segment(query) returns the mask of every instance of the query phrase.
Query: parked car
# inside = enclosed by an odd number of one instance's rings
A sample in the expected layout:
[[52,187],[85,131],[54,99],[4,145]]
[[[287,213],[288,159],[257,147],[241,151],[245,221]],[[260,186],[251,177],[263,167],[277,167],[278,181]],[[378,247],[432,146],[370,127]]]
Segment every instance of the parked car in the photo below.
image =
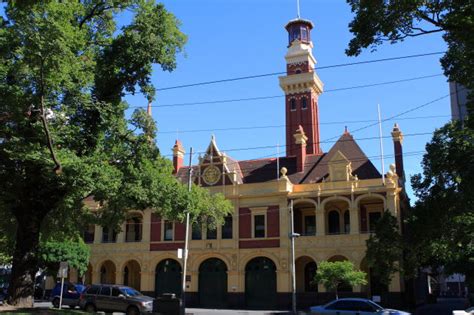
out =
[[311,314],[324,315],[383,315],[409,315],[411,314],[403,311],[390,309],[386,309],[371,300],[359,298],[345,298],[341,299],[335,300],[325,305],[321,306],[316,306],[310,307]]
[[86,311],[92,313],[97,311],[114,312],[126,312],[127,315],[135,315],[147,313],[151,313],[153,308],[153,298],[144,295],[132,288],[120,285],[109,285],[104,284],[90,286],[80,295],[80,307]]
[[[85,290],[85,286],[81,284],[76,284],[68,282],[64,282],[62,302],[62,306],[68,306],[72,308],[79,306],[79,300],[81,293]],[[58,308],[60,303],[61,286],[61,282],[58,282],[52,290],[50,300],[52,301],[53,307]]]
[[469,315],[474,314],[474,307],[471,307],[465,310],[454,310],[452,314],[455,315]]

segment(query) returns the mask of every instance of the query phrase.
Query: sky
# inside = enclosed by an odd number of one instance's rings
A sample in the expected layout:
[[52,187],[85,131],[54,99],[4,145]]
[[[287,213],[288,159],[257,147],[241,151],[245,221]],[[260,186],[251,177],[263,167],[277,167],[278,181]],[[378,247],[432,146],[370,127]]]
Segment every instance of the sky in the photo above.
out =
[[[157,68],[152,81],[158,89],[200,82],[285,71],[285,54],[287,50],[287,34],[284,27],[288,21],[296,17],[296,0],[178,0],[165,0],[164,4],[182,23],[181,29],[188,37],[185,53],[178,56],[178,65],[175,71],[167,73]],[[159,91],[152,111],[159,130],[157,141],[163,155],[169,155],[175,140],[179,137],[188,153],[191,146],[195,152],[204,152],[214,134],[220,149],[237,160],[276,156],[280,144],[280,156],[284,155],[285,133],[284,95],[278,84],[278,75],[261,78]],[[323,93],[319,99],[320,131],[323,151],[327,152],[347,126],[367,156],[371,157],[377,168],[381,170],[379,131],[378,125],[359,131],[354,130],[374,123],[366,120],[377,120],[377,104],[380,104],[382,119],[396,115],[449,94],[449,88],[439,62],[440,55],[338,68],[316,70],[326,90],[440,74],[426,79],[373,87]],[[339,64],[410,55],[446,51],[446,45],[439,34],[422,36],[392,45],[385,43],[375,51],[367,50],[357,57],[347,57],[344,52],[352,36],[347,25],[353,18],[349,6],[344,0],[300,0],[301,17],[312,21],[315,26],[312,31],[313,53],[320,67]],[[394,123],[398,123],[405,136],[403,147],[405,154],[405,172],[408,177],[422,171],[420,164],[425,144],[430,140],[433,131],[450,120],[449,96],[441,100],[383,123],[382,134],[389,137]],[[184,106],[164,106],[176,104],[259,97],[263,96],[282,96],[264,100]],[[394,161],[392,138],[383,138],[385,172]],[[139,96],[127,98],[131,106],[146,106],[146,100]],[[248,149],[263,146],[271,146],[266,149]]]
[[[164,72],[157,65],[151,81],[157,89],[201,82],[286,71],[284,56],[287,50],[287,33],[283,26],[297,15],[296,0],[163,0],[164,6],[182,22],[181,29],[188,37],[184,53],[177,55],[177,67],[172,73]],[[194,151],[204,153],[213,134],[220,149],[237,160],[255,159],[277,155],[279,145],[280,156],[284,156],[285,134],[284,94],[279,86],[278,76],[267,76],[261,78],[159,91],[153,105],[153,115],[158,127],[157,143],[163,155],[171,156],[171,148],[178,137],[188,152],[191,146]],[[320,135],[323,151],[327,152],[347,126],[358,143],[377,168],[381,170],[378,125],[356,131],[377,119],[377,104],[380,104],[382,119],[388,118],[447,95],[450,91],[439,62],[440,55],[425,57],[317,70],[326,91],[319,98]],[[347,25],[353,18],[349,5],[343,0],[300,0],[301,17],[312,21],[316,27],[312,30],[313,52],[319,67],[409,55],[446,51],[446,46],[439,33],[408,39],[401,43],[378,46],[376,51],[366,50],[358,57],[347,57],[345,51],[352,36]],[[383,136],[389,136],[394,123],[398,123],[405,136],[403,147],[405,154],[405,172],[408,177],[421,171],[420,163],[425,144],[430,140],[433,131],[450,120],[449,96],[421,108],[402,115],[395,119],[382,122]],[[340,91],[328,91],[336,89],[433,75],[439,75],[424,79],[367,88],[356,88]],[[385,170],[394,162],[392,138],[383,138]],[[147,102],[141,94],[125,97],[131,108],[128,114],[137,106],[146,107]],[[195,103],[268,96],[275,98],[249,101],[203,104]],[[130,19],[129,12],[119,17],[119,24],[126,24]],[[187,106],[169,106],[183,103],[192,104]],[[250,149],[264,146],[268,148]]]

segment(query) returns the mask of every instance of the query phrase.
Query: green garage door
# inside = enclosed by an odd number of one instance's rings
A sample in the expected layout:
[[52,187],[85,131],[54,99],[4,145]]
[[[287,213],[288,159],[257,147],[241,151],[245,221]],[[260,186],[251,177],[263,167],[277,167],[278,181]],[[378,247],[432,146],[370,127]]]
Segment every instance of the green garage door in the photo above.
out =
[[160,296],[164,293],[175,293],[177,297],[181,295],[182,277],[181,272],[182,270],[180,264],[175,260],[171,259],[167,259],[162,261],[158,264],[156,268],[155,279],[155,295]]
[[253,309],[273,309],[277,307],[276,271],[276,267],[272,260],[265,257],[258,257],[253,259],[246,265],[245,276],[245,295],[247,307]]
[[201,307],[212,308],[225,308],[227,304],[227,266],[222,260],[215,258],[206,259],[200,266],[199,271],[199,295]]

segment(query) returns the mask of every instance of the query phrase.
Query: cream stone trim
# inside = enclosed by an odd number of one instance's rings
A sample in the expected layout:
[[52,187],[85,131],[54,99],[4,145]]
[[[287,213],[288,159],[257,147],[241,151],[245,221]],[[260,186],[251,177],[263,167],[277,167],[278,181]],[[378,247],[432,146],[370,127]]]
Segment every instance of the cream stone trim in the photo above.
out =
[[229,259],[226,255],[219,253],[203,253],[205,254],[195,255],[198,256],[193,259],[192,267],[191,271],[198,272],[201,264],[208,259],[216,258],[221,260],[225,263],[227,268],[227,272],[228,272],[232,269],[232,265]]
[[317,74],[313,72],[303,72],[305,73],[296,74],[285,76],[279,77],[280,86],[284,91],[286,95],[291,94],[309,92],[313,92],[318,95],[323,92],[323,84]]
[[238,266],[238,271],[244,274],[245,274],[245,270],[246,266],[251,260],[255,258],[262,257],[270,259],[275,264],[276,268],[277,271],[282,270],[280,267],[279,263],[281,259],[272,252],[267,251],[269,250],[263,249],[257,250],[253,249],[250,250],[253,251],[243,256],[241,256]]
[[367,193],[359,196],[355,199],[354,203],[356,207],[360,208],[360,202],[364,199],[374,198],[382,200],[383,202],[384,212],[387,208],[386,203],[386,198],[382,195],[375,193]]

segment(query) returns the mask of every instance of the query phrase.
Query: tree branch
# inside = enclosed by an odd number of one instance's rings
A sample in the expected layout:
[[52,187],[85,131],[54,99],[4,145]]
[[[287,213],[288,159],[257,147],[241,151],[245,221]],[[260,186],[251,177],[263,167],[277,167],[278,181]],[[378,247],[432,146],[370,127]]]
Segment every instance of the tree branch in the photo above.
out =
[[52,140],[51,137],[47,122],[45,109],[44,102],[44,86],[43,63],[43,59],[41,56],[40,81],[41,93],[40,100],[41,112],[40,117],[42,121],[43,127],[47,140],[47,144],[52,158],[55,164],[54,173],[58,174],[62,173],[62,168],[61,164],[57,158],[53,148]]

